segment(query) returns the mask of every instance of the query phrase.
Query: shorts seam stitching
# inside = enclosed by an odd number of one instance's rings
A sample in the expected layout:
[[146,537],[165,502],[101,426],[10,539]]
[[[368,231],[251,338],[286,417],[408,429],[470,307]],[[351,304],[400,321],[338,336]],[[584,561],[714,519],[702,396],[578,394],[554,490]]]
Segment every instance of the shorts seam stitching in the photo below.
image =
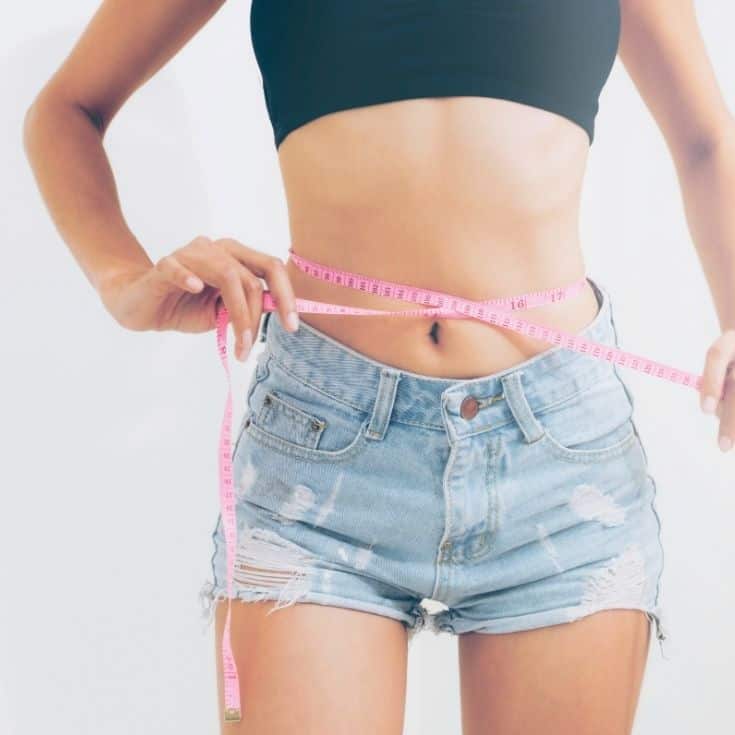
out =
[[[416,617],[410,613],[386,606],[353,598],[344,597],[316,591],[307,591],[293,602],[316,602],[320,600],[327,604],[334,602],[335,606],[348,608],[363,612],[375,612],[399,621],[411,625],[415,623]],[[245,599],[241,594],[247,594],[248,590],[236,590],[234,601],[240,601],[245,603],[264,600],[273,602],[279,598],[279,593],[277,589],[272,593],[257,592],[258,600]],[[364,604],[366,608],[355,607],[358,604]],[[337,602],[350,603],[343,605],[336,605]],[[226,598],[221,601],[226,602]]]

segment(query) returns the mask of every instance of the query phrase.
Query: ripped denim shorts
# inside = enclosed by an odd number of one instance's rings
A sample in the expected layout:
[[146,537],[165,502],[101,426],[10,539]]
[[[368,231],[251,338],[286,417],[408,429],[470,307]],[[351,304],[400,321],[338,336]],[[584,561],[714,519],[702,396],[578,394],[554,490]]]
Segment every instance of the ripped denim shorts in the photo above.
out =
[[[506,370],[474,379],[445,379],[413,373],[370,359],[302,321],[296,333],[285,331],[276,312],[266,312],[261,323],[261,346],[232,452],[238,526],[233,595],[243,601],[276,600],[271,612],[297,601],[346,607],[387,616],[405,623],[410,635],[425,626],[435,632],[512,632],[569,622],[600,610],[624,608],[646,611],[663,649],[664,632],[659,596],[663,559],[655,484],[633,417],[633,397],[614,364],[560,347],[550,348]],[[200,590],[205,621],[211,623],[215,603],[226,598],[225,549],[221,514],[212,533],[212,574]],[[618,347],[609,292],[590,278],[600,309],[582,335]]]

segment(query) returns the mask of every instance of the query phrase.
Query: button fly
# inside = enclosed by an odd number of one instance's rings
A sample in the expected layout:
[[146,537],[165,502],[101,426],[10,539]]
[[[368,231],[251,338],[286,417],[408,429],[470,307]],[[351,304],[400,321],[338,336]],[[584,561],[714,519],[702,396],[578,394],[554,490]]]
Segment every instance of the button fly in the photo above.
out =
[[468,394],[462,401],[460,405],[460,415],[466,419],[471,419],[479,412],[479,401],[473,396]]

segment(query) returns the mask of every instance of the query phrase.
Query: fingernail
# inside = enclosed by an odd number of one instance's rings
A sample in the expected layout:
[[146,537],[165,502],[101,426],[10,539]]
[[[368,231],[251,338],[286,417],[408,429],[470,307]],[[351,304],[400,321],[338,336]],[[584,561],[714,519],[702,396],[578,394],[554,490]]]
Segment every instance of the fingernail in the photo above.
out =
[[729,437],[725,436],[721,436],[719,440],[719,446],[722,451],[725,452],[730,450],[732,446],[733,442]]
[[252,345],[252,332],[250,328],[243,331],[242,345],[240,353],[240,360],[245,361],[250,350]]
[[296,331],[298,329],[299,323],[297,312],[292,311],[287,314],[286,321],[287,325],[292,331]]
[[715,398],[711,396],[706,396],[702,401],[701,407],[704,413],[711,414],[715,413],[716,404],[717,402]]
[[202,282],[194,276],[188,276],[186,279],[186,283],[189,288],[193,289],[200,290],[202,286]]

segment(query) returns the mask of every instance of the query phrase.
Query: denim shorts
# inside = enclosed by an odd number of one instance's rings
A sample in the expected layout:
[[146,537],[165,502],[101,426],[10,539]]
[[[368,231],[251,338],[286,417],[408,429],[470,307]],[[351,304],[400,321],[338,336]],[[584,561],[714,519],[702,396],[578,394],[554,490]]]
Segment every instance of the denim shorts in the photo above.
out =
[[[415,631],[505,633],[570,622],[603,609],[641,609],[653,623],[663,652],[664,631],[659,593],[663,564],[660,520],[654,505],[656,488],[634,419],[632,395],[615,364],[555,345],[506,370],[470,379],[440,378],[418,374],[376,361],[303,322],[295,334],[285,331],[276,312],[266,312],[261,324],[258,355],[232,451],[238,527],[232,596],[243,601],[276,600],[271,612],[298,601],[345,607],[387,616],[405,623],[411,640]],[[226,597],[225,546],[221,513],[212,532],[212,573],[200,590],[204,619],[211,624],[215,604]],[[618,347],[609,290],[588,277],[599,304],[598,314],[580,333],[593,340]]]

